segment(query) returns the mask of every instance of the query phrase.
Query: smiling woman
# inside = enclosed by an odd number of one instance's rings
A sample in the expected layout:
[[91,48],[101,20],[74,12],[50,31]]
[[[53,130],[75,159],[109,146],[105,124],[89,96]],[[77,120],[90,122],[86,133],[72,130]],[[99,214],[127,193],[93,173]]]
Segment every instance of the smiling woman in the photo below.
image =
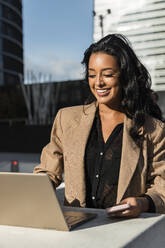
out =
[[89,60],[88,77],[89,84],[91,91],[96,98],[99,103],[106,104],[112,107],[112,103],[114,105],[120,105],[121,97],[119,78],[120,73],[118,65],[116,59],[112,56],[99,52],[100,53],[96,53],[92,54]]
[[61,183],[63,170],[65,175],[65,205],[98,208],[107,208],[117,204],[127,204],[128,208],[124,210],[121,206],[119,210],[112,215],[126,217],[136,217],[142,212],[150,212],[165,213],[165,127],[160,109],[153,99],[151,88],[151,79],[149,73],[143,65],[138,59],[127,40],[124,36],[117,34],[112,34],[105,37],[96,43],[92,44],[86,51],[82,62],[85,66],[86,72],[86,79],[90,86],[92,98],[89,99],[87,105],[61,109],[57,115],[52,130],[50,143],[43,149],[41,157],[41,164],[35,168],[34,173],[46,172],[49,175],[55,188]]

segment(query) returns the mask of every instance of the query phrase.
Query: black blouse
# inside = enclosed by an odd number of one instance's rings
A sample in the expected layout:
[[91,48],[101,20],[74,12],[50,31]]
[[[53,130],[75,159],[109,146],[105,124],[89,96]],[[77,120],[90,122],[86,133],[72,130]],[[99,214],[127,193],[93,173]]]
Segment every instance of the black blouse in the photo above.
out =
[[[97,111],[90,134],[88,140],[85,153],[85,163],[86,185],[86,201],[87,207],[92,208],[106,208],[112,206],[116,203],[117,191],[119,175],[122,149],[123,124],[123,123],[117,125],[114,129],[105,144],[102,134],[101,122],[100,119],[99,112]],[[144,194],[143,197],[146,197],[149,201],[149,212],[155,212],[155,206],[152,200],[149,196]]]
[[102,134],[101,126],[101,122],[99,117],[99,113],[97,111],[96,115],[87,144],[86,148],[85,161],[86,185],[86,199],[87,207],[100,208],[105,208],[114,205],[116,201],[118,180],[119,174],[121,157],[122,145],[123,127],[123,123],[117,125],[105,143]]

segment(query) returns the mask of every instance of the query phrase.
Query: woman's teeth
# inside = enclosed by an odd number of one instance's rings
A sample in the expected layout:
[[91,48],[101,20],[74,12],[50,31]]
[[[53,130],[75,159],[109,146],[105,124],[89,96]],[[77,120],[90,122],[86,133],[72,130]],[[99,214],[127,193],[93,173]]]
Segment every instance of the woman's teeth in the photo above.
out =
[[109,91],[109,89],[101,89],[99,90],[95,90],[99,93],[103,93]]

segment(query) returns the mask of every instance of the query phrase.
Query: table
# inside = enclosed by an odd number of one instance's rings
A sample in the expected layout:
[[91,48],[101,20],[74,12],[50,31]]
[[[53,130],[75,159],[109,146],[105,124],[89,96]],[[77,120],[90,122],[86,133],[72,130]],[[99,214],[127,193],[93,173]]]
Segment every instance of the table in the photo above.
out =
[[[165,248],[165,215],[154,214],[146,213],[141,214],[140,218],[128,219],[116,219],[108,218],[106,214],[105,210],[88,209],[81,209],[81,210],[94,213],[97,213],[97,218],[85,223],[77,228],[70,232],[65,232],[53,230],[40,229],[19,227],[7,226],[0,226],[0,247],[3,248],[15,247],[18,248],[57,248],[55,247],[62,248],[90,248],[88,247],[95,248],[117,248],[121,247],[136,248],[144,248],[148,247],[153,248]],[[77,207],[75,210],[79,210]]]

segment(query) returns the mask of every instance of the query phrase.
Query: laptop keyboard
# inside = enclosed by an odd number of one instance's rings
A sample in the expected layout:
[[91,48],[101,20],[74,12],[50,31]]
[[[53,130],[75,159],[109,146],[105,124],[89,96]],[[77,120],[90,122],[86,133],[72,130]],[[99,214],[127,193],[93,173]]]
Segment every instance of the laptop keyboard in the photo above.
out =
[[67,222],[68,223],[71,225],[76,224],[76,223],[84,220],[85,219],[87,219],[83,216],[78,216],[64,215]]
[[63,213],[66,221],[70,229],[71,229],[87,221],[96,217],[97,215],[93,213],[89,213],[76,211],[64,211]]

